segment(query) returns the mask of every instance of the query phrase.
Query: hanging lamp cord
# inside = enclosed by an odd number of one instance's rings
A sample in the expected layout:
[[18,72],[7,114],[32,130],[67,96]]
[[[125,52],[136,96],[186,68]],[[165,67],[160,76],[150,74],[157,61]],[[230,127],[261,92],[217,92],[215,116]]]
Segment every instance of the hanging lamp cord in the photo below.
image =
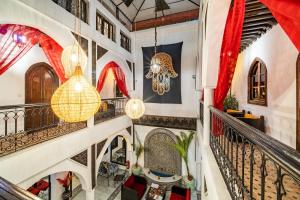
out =
[[155,53],[154,56],[157,52],[157,0],[155,0],[155,42],[154,53]]

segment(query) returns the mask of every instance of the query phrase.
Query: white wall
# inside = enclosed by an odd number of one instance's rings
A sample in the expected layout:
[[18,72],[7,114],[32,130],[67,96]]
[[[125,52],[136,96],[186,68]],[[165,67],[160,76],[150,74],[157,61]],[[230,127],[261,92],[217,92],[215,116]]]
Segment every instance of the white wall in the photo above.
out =
[[[191,76],[195,75],[196,68],[198,33],[198,21],[193,21],[189,22],[183,23],[160,27],[157,30],[158,45],[177,43],[183,41],[181,68],[181,84],[182,104],[162,104],[146,103],[146,114],[170,116],[176,116],[195,117],[197,114],[196,108],[198,97],[195,90],[195,79]],[[134,58],[136,65],[136,87],[135,96],[142,99],[143,95],[143,60],[142,47],[154,46],[154,29],[149,29],[136,32],[131,34],[131,38],[135,41],[133,46]]]
[[[0,158],[0,176],[24,188],[27,188],[45,176],[59,172],[66,171],[73,171],[79,177],[84,188],[90,187],[89,183],[90,177],[90,165],[85,167],[69,159],[70,158],[86,149],[90,149],[91,145],[100,142],[107,138],[115,137],[117,135],[122,135],[127,132],[126,128],[131,125],[131,121],[127,116],[123,116],[96,125],[92,127],[83,129],[36,145],[6,156]],[[102,155],[100,155],[98,159],[102,160]],[[118,126],[113,125],[118,123]],[[20,169],[20,163],[22,166]],[[97,165],[101,163],[97,163]]]
[[12,66],[4,73],[0,76],[0,89],[1,93],[6,95],[1,95],[0,101],[0,105],[11,105],[24,104],[25,102],[25,74],[29,67],[36,63],[43,62],[50,64],[49,63],[42,49],[37,45],[35,45],[32,49],[28,51],[28,53]]
[[[252,112],[255,116],[264,115],[267,134],[294,148],[296,145],[296,62],[298,54],[297,50],[288,37],[278,24],[269,31],[239,55],[238,61],[233,80],[232,87],[232,93],[236,95],[240,105],[240,109],[244,109]],[[249,104],[247,102],[248,88],[247,80],[250,67],[255,58],[259,58],[263,60],[267,68],[268,107]]]

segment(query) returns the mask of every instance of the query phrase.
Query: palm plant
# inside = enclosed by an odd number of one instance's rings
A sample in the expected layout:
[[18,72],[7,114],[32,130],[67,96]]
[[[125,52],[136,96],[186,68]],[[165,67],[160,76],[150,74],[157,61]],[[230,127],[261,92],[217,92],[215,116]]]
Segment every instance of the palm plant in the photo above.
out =
[[185,163],[188,175],[188,180],[192,180],[193,178],[193,177],[190,173],[188,162],[188,150],[191,143],[194,135],[195,133],[194,131],[190,131],[190,133],[188,136],[186,133],[182,132],[180,132],[180,136],[176,136],[176,143],[172,145],[178,152],[180,156],[181,156]]
[[136,161],[135,166],[138,167],[138,162],[139,158],[144,151],[145,149],[140,140],[139,137],[137,137],[138,145],[136,145],[135,149]]

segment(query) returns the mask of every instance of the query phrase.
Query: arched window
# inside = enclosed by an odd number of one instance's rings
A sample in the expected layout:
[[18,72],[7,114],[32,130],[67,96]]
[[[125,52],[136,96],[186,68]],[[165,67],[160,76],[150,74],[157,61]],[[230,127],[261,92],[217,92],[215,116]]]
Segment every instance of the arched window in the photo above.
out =
[[249,71],[248,78],[248,103],[253,104],[265,106],[267,106],[267,70],[266,66],[260,59],[256,58],[252,64]]

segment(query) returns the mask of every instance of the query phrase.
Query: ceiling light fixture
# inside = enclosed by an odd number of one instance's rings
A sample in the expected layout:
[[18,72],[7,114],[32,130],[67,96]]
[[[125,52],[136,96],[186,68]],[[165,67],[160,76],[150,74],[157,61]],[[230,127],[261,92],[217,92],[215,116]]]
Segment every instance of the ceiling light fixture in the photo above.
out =
[[[97,112],[100,106],[101,100],[100,96],[96,88],[91,85],[86,79],[83,74],[82,67],[86,67],[85,66],[87,62],[87,58],[80,46],[81,41],[80,34],[81,29],[80,8],[80,0],[77,0],[77,13],[78,19],[75,15],[75,30],[77,30],[78,36],[78,44],[76,43],[72,46],[65,48],[65,49],[62,55],[62,63],[64,64],[66,75],[70,78],[57,89],[54,93],[51,99],[51,106],[53,111],[58,117],[66,122],[78,122],[87,120]],[[77,27],[77,21],[79,25]]]
[[154,51],[154,55],[151,60],[150,67],[150,68],[152,72],[152,73],[156,74],[160,72],[161,68],[160,64],[160,60],[155,57],[157,56],[155,56],[157,52],[157,0],[155,0],[155,28],[154,26],[155,34],[155,40]]

